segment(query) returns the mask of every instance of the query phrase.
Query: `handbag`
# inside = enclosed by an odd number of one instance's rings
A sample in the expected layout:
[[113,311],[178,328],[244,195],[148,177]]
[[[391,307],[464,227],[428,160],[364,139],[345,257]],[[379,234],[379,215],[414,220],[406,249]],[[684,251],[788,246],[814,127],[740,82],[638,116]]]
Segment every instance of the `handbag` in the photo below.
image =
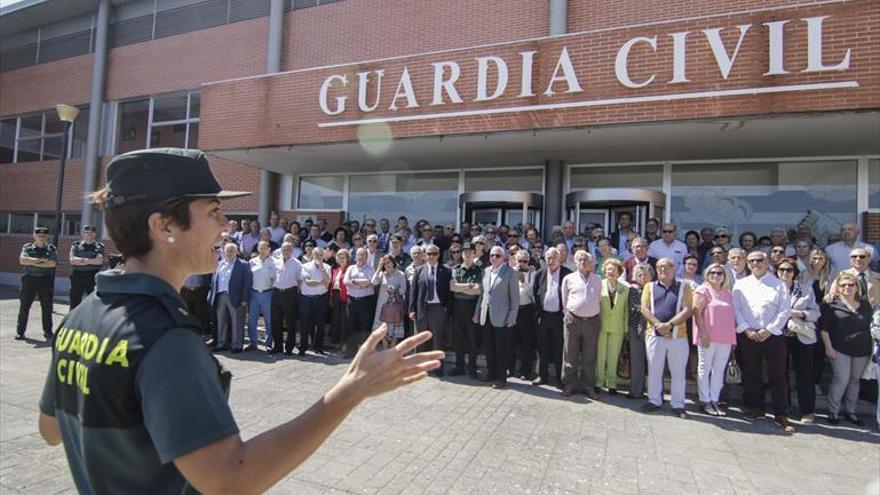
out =
[[630,362],[630,353],[629,344],[628,340],[624,340],[619,357],[617,365],[617,374],[619,378],[625,379],[629,379],[631,375]]
[[798,334],[803,336],[810,341],[814,341],[816,338],[816,323],[799,318],[790,318],[785,329],[794,334]]
[[735,359],[731,358],[728,363],[726,368],[725,375],[725,384],[740,384],[742,381],[742,372]]

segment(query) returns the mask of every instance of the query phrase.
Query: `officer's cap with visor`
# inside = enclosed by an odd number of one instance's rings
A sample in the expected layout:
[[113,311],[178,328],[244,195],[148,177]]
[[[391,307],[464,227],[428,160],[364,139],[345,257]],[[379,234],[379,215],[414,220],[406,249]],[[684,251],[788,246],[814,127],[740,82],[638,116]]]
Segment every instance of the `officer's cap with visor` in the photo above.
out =
[[198,149],[156,148],[129,152],[115,157],[108,166],[106,176],[109,193],[103,205],[106,210],[147,201],[177,198],[208,198],[227,199],[245,196],[251,192],[223,190],[211,171],[205,154]]

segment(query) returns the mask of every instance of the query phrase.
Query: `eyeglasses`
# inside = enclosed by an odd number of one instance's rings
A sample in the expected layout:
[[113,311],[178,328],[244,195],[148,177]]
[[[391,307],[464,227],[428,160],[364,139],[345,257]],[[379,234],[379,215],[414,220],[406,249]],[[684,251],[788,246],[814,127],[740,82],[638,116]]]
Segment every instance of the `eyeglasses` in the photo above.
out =
[[363,238],[361,237],[355,237],[354,236],[353,241],[363,241]]
[[853,283],[841,283],[837,285],[841,288],[853,288],[857,285]]
[[434,251],[426,253],[427,256],[439,256],[439,252],[435,252]]
[[867,257],[867,255],[850,255],[850,258],[853,259],[866,259]]
[[749,259],[747,260],[749,264],[757,264],[764,263],[765,261],[765,259],[761,258],[759,259]]
[[784,272],[788,273],[788,272],[792,273],[794,272],[794,268],[790,267],[785,268],[783,267],[779,267],[781,268],[777,268],[777,272]]
[[730,238],[730,236],[725,234],[720,234],[715,236],[716,239],[723,238]]
[[725,252],[721,251],[715,251],[710,254],[713,256],[719,256],[723,254]]
[[710,276],[723,276],[724,274],[724,272],[720,271],[711,271],[707,274]]
[[675,233],[675,230],[667,230],[665,229],[661,231],[664,233]]
[[774,254],[784,254],[785,252],[785,250],[783,249],[774,249],[770,251]]
[[518,260],[516,261],[520,264],[527,264],[528,262],[528,260]]
[[501,254],[490,254],[489,256],[492,258],[501,258],[504,256]]
[[494,235],[497,233],[494,231],[486,231],[486,234],[489,235]]
[[674,267],[667,265],[659,265],[655,268],[659,271],[662,270],[670,270],[674,268]]
[[459,254],[463,251],[459,250],[451,250],[451,253],[454,254]]
[[374,239],[371,239],[367,241],[370,243],[378,243],[378,240]]

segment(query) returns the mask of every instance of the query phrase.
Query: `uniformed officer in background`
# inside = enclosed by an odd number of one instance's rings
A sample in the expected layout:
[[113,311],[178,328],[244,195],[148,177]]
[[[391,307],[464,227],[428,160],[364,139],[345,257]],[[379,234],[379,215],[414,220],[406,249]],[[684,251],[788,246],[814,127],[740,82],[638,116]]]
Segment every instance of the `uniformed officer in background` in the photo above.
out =
[[33,236],[34,241],[24,244],[20,253],[19,262],[23,269],[20,291],[20,305],[17,324],[16,340],[24,340],[30,310],[35,298],[38,298],[41,306],[43,334],[47,341],[52,338],[52,318],[55,272],[57,257],[56,247],[48,243],[49,229],[45,227],[36,227]]
[[69,294],[71,310],[79,304],[84,296],[92,292],[95,286],[95,276],[101,269],[104,262],[105,248],[103,244],[96,241],[96,226],[86,224],[83,228],[82,239],[72,243],[69,256],[72,271],[70,279],[70,289]]
[[[40,403],[39,432],[49,445],[63,443],[76,488],[82,493],[263,493],[309,457],[361,401],[421,379],[440,366],[441,351],[410,355],[410,351],[432,337],[425,331],[385,351],[376,351],[388,327],[382,326],[370,335],[336,385],[299,416],[244,442],[227,401],[231,378],[202,342],[200,325],[187,310],[178,292],[188,275],[211,272],[217,263],[216,248],[228,223],[218,200],[247,194],[223,191],[211,172],[205,155],[197,150],[168,148],[136,151],[115,157],[107,167],[107,186],[91,197],[105,209],[105,224],[116,247],[125,257],[125,271],[109,270],[97,274],[95,292],[64,318],[54,342],[52,357]],[[301,395],[289,396],[280,400],[297,401]]]

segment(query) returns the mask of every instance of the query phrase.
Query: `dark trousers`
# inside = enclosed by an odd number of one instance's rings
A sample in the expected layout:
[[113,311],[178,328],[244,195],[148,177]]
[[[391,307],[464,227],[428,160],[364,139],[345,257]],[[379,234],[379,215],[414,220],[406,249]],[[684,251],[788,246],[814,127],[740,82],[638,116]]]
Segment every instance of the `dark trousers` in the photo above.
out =
[[349,293],[346,310],[348,326],[346,344],[347,348],[355,350],[359,347],[370,333],[375,314],[373,311],[373,301],[371,296],[367,296],[359,298],[353,297]]
[[52,318],[54,283],[54,275],[50,276],[39,276],[23,275],[21,280],[20,297],[20,305],[17,324],[17,334],[23,336],[25,333],[31,307],[35,299],[38,298],[41,306],[42,324],[44,336],[51,336],[53,323]]
[[[511,352],[509,357],[510,361],[508,367],[512,373],[516,371],[520,375],[528,377],[534,375],[536,334],[535,323],[535,304],[519,305],[516,326],[511,330],[515,330],[511,333]],[[519,368],[516,367],[516,360],[519,359]]]
[[485,343],[485,354],[487,362],[488,374],[488,379],[497,382],[506,382],[507,376],[507,367],[509,362],[510,346],[510,333],[511,329],[506,327],[496,327],[487,321],[487,325],[483,326],[483,332]]
[[465,370],[465,355],[467,355],[467,371],[470,373],[476,373],[477,369],[477,361],[479,349],[478,336],[478,328],[473,322],[473,315],[475,310],[477,299],[455,299],[453,305],[453,345],[456,356],[455,361],[455,370]]
[[347,313],[345,305],[341,298],[341,294],[339,290],[332,290],[330,297],[330,312],[331,316],[330,323],[330,335],[331,341],[335,344],[340,344],[345,343],[347,326]]
[[747,338],[745,333],[737,334],[737,342],[740,347],[742,356],[741,366],[743,374],[743,383],[744,389],[743,398],[744,404],[748,409],[759,410],[764,410],[763,365],[766,360],[769,381],[771,388],[773,411],[775,415],[787,415],[788,401],[788,392],[786,372],[787,350],[786,337],[773,335],[763,342],[758,343]]
[[[816,344],[808,345],[801,343],[797,337],[788,337],[788,348],[790,352],[795,373],[796,386],[797,396],[800,412],[803,415],[814,413],[815,407],[815,385],[814,352]],[[787,372],[785,376],[790,376]]]
[[72,270],[70,278],[70,286],[69,295],[70,303],[69,305],[71,310],[78,306],[85,295],[87,295],[93,291],[95,287],[95,277],[98,271],[96,270]]
[[180,291],[181,295],[190,313],[201,325],[203,334],[210,333],[211,329],[210,322],[210,308],[207,299],[210,287],[204,286],[193,288],[182,287]]
[[[282,344],[285,351],[292,352],[295,345],[295,340],[297,316],[299,304],[299,294],[297,288],[287,290],[273,289],[271,305],[271,330],[272,334],[273,350],[278,351],[282,351]],[[283,340],[285,327],[287,331],[287,337],[286,342]]]
[[555,364],[555,376],[558,384],[562,385],[562,361],[563,333],[562,312],[551,313],[540,310],[539,317],[539,322],[536,329],[536,341],[539,358],[538,375],[545,382],[549,381],[549,363]]
[[315,351],[323,351],[324,327],[328,304],[328,297],[325,293],[321,295],[313,296],[304,295],[300,297],[300,337],[299,350],[304,351],[308,348],[310,339],[313,341],[313,347]]
[[[415,328],[417,333],[423,331],[428,330],[432,332],[432,339],[430,343],[419,346],[418,351],[422,352],[433,349],[442,349],[443,339],[443,334],[447,318],[447,310],[442,304],[425,304],[425,314],[417,315]],[[442,372],[442,364],[440,369]]]

